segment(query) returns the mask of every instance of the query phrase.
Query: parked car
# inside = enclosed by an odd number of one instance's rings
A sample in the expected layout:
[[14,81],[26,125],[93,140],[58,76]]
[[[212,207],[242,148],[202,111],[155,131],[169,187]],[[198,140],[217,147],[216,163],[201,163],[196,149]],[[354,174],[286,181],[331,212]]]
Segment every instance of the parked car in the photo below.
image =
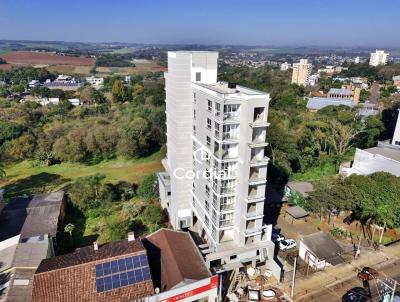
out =
[[350,215],[346,217],[343,219],[343,222],[349,225],[355,220],[354,216],[352,215]]
[[271,238],[271,239],[274,243],[278,243],[283,240],[285,239],[284,236],[277,233],[272,233]]
[[342,298],[342,302],[362,302],[367,301],[369,296],[367,292],[364,288],[360,287],[355,287],[348,291]]
[[283,240],[279,242],[279,249],[282,250],[286,250],[291,249],[296,247],[296,245],[297,245],[295,240],[291,239],[285,239],[287,240]]

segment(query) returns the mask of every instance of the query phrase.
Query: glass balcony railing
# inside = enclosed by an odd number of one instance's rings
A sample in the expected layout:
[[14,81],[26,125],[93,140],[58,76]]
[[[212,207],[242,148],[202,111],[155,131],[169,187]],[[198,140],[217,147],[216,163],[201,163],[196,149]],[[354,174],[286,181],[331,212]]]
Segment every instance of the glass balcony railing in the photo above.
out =
[[219,226],[222,227],[226,227],[234,225],[234,220],[223,220],[225,221],[220,221],[220,222]]

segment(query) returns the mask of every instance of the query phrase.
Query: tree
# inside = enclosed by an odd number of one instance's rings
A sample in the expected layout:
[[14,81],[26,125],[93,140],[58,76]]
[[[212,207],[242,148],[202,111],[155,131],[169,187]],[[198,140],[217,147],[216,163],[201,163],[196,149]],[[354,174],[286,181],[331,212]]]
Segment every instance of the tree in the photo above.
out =
[[12,158],[16,160],[21,160],[32,157],[34,153],[36,143],[35,138],[30,134],[24,134],[19,137],[10,141],[10,143],[8,147],[8,155]]
[[0,179],[4,178],[6,175],[6,173],[4,167],[2,163],[0,163]]
[[69,223],[65,226],[64,231],[65,232],[69,233],[71,239],[72,241],[72,232],[74,231],[75,227],[75,225],[71,223]]
[[329,140],[332,147],[333,154],[335,155],[335,159],[337,168],[338,169],[340,164],[343,160],[345,153],[350,149],[355,138],[360,133],[364,130],[364,125],[347,125],[343,124],[336,120],[333,119],[328,121]]
[[142,182],[139,186],[137,192],[138,197],[148,200],[154,198],[155,198],[156,194],[154,189],[156,180],[156,176],[157,175],[153,174],[144,178],[144,179]]
[[158,229],[163,217],[163,213],[160,207],[157,206],[153,204],[149,204],[151,205],[146,206],[143,212],[140,216],[141,222],[149,228],[150,232],[154,232]]
[[83,86],[85,87],[81,88],[79,96],[82,103],[86,104],[90,104],[89,105],[94,103],[94,94],[95,90],[93,87],[89,86]]
[[116,81],[115,79],[113,86],[112,85],[112,90],[113,100],[116,102],[123,102],[127,100],[127,92],[126,88],[123,84],[121,80],[117,79]]
[[122,137],[119,146],[119,154],[124,155],[132,156],[133,157],[147,155],[150,149],[151,131],[150,125],[147,120],[140,117],[136,118],[123,128]]
[[103,204],[112,201],[113,199],[111,188],[102,184],[102,180],[106,177],[100,173],[93,175],[79,178],[72,184],[68,190],[69,197],[73,205],[83,211],[98,207]]

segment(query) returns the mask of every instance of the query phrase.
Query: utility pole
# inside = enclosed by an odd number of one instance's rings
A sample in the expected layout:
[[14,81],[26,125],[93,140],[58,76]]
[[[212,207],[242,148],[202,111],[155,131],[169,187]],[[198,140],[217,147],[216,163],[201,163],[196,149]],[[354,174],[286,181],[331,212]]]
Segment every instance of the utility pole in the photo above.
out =
[[294,296],[295,279],[296,271],[297,261],[297,257],[295,257],[294,260],[294,266],[292,278],[291,291],[291,298],[295,297]]
[[362,237],[362,230],[360,233],[359,241],[357,247],[357,249],[355,255],[355,259],[359,256],[360,252],[360,248]]
[[383,236],[386,226],[386,222],[385,221],[381,234],[380,235],[379,244],[381,244]]

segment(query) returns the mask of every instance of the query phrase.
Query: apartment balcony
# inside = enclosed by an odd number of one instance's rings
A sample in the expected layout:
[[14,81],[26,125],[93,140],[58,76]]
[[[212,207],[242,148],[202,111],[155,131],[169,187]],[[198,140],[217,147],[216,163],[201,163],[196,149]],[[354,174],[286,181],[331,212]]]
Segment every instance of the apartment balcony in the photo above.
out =
[[226,123],[229,124],[229,123],[234,124],[238,124],[240,121],[240,114],[238,113],[227,113],[215,112],[214,117],[214,119],[220,122]]
[[238,158],[238,154],[236,153],[231,153],[227,150],[226,150],[218,149],[220,150],[216,150],[213,152],[214,156],[221,160],[234,160]]
[[264,215],[263,212],[262,212],[258,210],[259,211],[255,210],[257,211],[251,211],[244,214],[245,221],[246,220],[252,220],[259,219],[263,218]]
[[233,226],[234,224],[234,220],[228,220],[224,221],[220,221],[219,223],[219,227],[223,228]]
[[244,199],[247,204],[251,204],[259,202],[264,202],[265,198],[264,196],[258,197],[260,196],[248,196],[248,197]]
[[232,194],[236,192],[236,187],[221,187],[220,190],[221,194]]
[[250,165],[251,167],[260,166],[264,166],[268,164],[269,160],[270,159],[266,156],[254,156],[250,161]]
[[228,205],[221,205],[220,207],[220,211],[222,212],[227,211],[231,211],[235,209],[235,204],[230,204]]
[[249,147],[252,148],[260,147],[264,147],[268,145],[268,141],[267,143],[264,138],[259,137],[256,137],[249,143]]
[[252,227],[250,228],[246,228],[246,229],[243,233],[245,237],[257,235],[262,233],[262,230],[258,227]]
[[267,181],[266,177],[261,177],[257,175],[258,176],[254,176],[250,178],[249,179],[249,185],[258,185],[266,183]]
[[270,123],[266,120],[262,119],[260,119],[249,123],[249,126],[252,128],[264,128],[269,127]]
[[[265,224],[260,227],[262,228],[254,226],[247,227],[245,231],[242,232],[245,237],[253,236],[256,235],[263,234],[265,233],[270,234],[270,230],[267,228],[272,228],[272,225],[267,225]],[[266,240],[265,238],[264,240]]]

